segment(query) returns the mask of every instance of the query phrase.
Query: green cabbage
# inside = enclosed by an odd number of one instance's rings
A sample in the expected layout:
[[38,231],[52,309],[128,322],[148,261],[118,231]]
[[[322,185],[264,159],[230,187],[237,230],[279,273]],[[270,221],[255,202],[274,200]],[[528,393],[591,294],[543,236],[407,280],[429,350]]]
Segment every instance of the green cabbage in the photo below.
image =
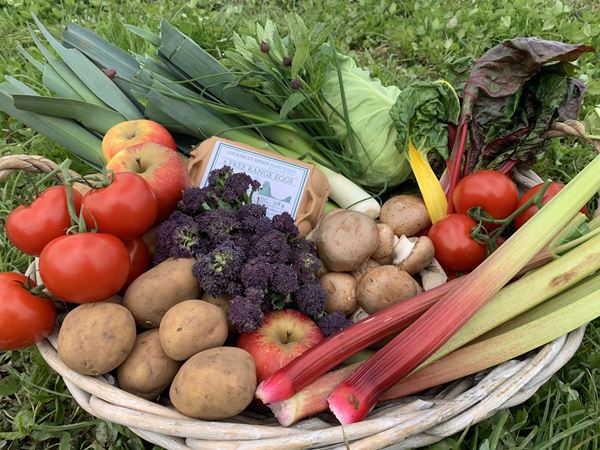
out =
[[400,94],[400,89],[394,86],[384,87],[378,79],[371,79],[369,72],[358,67],[353,59],[344,55],[338,55],[338,59],[346,101],[349,120],[352,130],[354,145],[349,140],[343,107],[338,73],[335,65],[327,71],[319,93],[324,101],[323,107],[328,121],[344,148],[345,156],[353,161],[358,168],[355,182],[371,188],[379,188],[395,186],[403,182],[412,172],[404,152],[398,151],[396,145],[397,131],[389,112]]

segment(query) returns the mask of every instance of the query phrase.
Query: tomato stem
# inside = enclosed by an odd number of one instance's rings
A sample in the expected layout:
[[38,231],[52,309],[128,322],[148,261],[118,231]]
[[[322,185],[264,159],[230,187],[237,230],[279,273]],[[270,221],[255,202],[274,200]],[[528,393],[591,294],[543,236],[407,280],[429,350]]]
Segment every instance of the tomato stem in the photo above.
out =
[[[478,223],[471,231],[471,237],[480,244],[485,244],[489,253],[495,250],[497,240],[518,215],[522,213],[535,203],[540,209],[542,206],[542,198],[552,182],[546,181],[537,193],[518,208],[510,215],[503,219],[495,219],[479,206],[473,207],[468,210],[468,215]],[[489,233],[485,228],[484,223],[491,223],[501,225],[497,228]]]

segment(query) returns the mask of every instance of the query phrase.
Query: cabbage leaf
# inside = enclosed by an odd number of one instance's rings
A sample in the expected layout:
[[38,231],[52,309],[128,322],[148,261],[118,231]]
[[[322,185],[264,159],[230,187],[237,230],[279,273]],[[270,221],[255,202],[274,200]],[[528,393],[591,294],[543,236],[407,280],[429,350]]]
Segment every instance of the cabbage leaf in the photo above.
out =
[[[327,71],[320,92],[326,118],[336,134],[336,138],[342,143],[346,157],[354,162],[355,167],[359,167],[356,182],[372,188],[379,188],[395,186],[403,182],[412,172],[405,154],[396,149],[397,131],[389,112],[400,95],[400,89],[394,86],[384,87],[379,79],[372,79],[368,71],[358,67],[353,59],[348,56],[337,54],[342,84],[335,65]],[[346,104],[351,130],[349,137],[342,101],[341,91],[342,87],[345,93]]]

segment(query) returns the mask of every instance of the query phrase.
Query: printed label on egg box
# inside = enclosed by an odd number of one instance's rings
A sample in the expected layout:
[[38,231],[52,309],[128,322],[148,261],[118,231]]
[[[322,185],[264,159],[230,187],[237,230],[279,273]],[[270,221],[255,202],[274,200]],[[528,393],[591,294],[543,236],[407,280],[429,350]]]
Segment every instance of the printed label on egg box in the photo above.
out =
[[286,211],[295,219],[310,171],[308,168],[272,157],[224,142],[218,141],[215,145],[206,170],[198,187],[205,187],[208,183],[208,176],[211,171],[226,166],[230,166],[234,172],[243,172],[261,183],[259,191],[255,192],[252,199],[253,203],[264,205],[267,209],[268,218]]

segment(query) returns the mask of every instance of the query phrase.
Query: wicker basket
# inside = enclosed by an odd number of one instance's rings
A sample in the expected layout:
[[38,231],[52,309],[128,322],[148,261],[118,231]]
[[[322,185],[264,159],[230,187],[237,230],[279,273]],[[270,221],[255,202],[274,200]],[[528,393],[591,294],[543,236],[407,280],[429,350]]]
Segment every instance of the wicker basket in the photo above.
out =
[[[62,378],[78,404],[93,416],[129,427],[135,433],[144,439],[168,449],[282,449],[337,448],[368,449],[385,448],[402,449],[422,447],[437,442],[489,417],[499,410],[520,404],[529,398],[573,356],[583,339],[585,327],[581,327],[519,360],[508,361],[494,368],[430,391],[419,397],[407,397],[378,406],[365,421],[345,426],[337,425],[332,416],[325,414],[304,420],[288,428],[278,425],[273,417],[249,411],[226,421],[206,421],[189,418],[168,407],[139,398],[116,387],[112,376],[83,376],[68,368],[60,359],[57,352],[57,329],[37,346],[46,361]],[[56,166],[53,162],[37,156],[13,155],[0,158],[0,181],[15,169],[32,172],[48,172]],[[585,132],[572,126],[558,132],[582,136]],[[35,261],[26,273],[36,280],[37,268]]]

